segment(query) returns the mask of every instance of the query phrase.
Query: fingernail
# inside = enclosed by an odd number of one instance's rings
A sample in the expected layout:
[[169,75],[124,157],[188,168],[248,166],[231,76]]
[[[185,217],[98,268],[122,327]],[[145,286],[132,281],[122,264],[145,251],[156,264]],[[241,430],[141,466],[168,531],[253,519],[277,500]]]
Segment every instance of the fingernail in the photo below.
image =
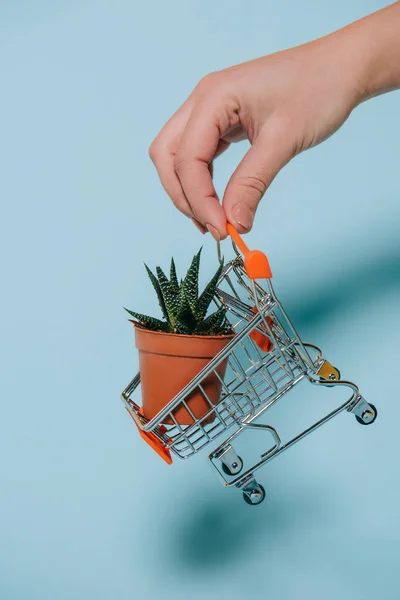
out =
[[247,231],[251,229],[254,219],[254,215],[250,208],[247,205],[238,203],[233,206],[232,211],[232,216],[235,221]]
[[191,218],[191,220],[198,229],[202,234],[205,234],[207,230],[206,229],[200,222],[193,218]]
[[217,229],[212,225],[207,223],[206,225],[208,230],[214,238],[216,241],[220,241],[220,235]]

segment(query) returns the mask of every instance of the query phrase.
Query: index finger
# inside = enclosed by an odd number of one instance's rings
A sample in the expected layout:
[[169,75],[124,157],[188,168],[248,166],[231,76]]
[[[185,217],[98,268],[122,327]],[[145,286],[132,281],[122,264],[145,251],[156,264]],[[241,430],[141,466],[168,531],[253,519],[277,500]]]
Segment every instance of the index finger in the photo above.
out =
[[208,106],[193,109],[184,131],[175,157],[174,166],[186,197],[196,218],[207,227],[212,235],[217,239],[222,239],[227,236],[226,225],[226,215],[220,204],[218,196],[213,183],[209,167],[217,151],[222,132],[218,120]]

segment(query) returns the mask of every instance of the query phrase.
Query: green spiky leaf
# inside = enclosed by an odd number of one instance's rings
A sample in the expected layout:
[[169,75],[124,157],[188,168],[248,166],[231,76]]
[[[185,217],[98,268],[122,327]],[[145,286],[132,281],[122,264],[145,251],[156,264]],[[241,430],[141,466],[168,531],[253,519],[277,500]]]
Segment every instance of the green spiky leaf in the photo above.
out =
[[175,325],[174,329],[175,333],[187,335],[190,335],[194,333],[194,331],[187,323],[184,315],[183,314],[183,318],[181,321],[179,317],[176,318]]
[[159,304],[162,312],[165,319],[168,320],[168,312],[165,303],[160,285],[156,277],[146,264],[145,265],[145,266],[147,273],[154,288],[156,292]]
[[150,330],[182,334],[219,335],[232,331],[226,319],[226,309],[222,307],[208,317],[206,317],[209,306],[216,293],[216,289],[223,267],[222,262],[217,271],[200,296],[198,297],[200,257],[201,257],[201,248],[193,259],[191,264],[183,281],[178,282],[175,264],[172,258],[170,268],[170,280],[160,267],[156,267],[157,278],[145,264],[148,275],[156,292],[165,321],[125,309],[134,318],[135,322]]
[[179,295],[179,286],[174,259],[172,257],[171,261],[170,272],[170,282],[172,286],[175,293]]
[[206,314],[210,304],[215,294],[218,281],[223,269],[223,263],[221,263],[215,274],[206,287],[200,296],[197,303],[195,311],[196,318],[199,322],[204,318]]
[[199,274],[200,260],[202,248],[200,248],[199,252],[195,255],[185,277],[183,284],[183,289],[184,287],[186,297],[193,314],[194,314],[196,310],[196,306],[198,298],[198,286]]
[[170,327],[168,323],[152,317],[131,311],[124,307],[125,310],[137,321],[141,324],[147,329],[154,331],[161,331],[166,332],[170,331]]
[[178,292],[176,292],[172,283],[168,279],[162,269],[157,265],[156,271],[163,298],[167,313],[167,318],[173,328],[175,320],[179,310],[180,301],[179,292],[179,285],[178,288]]
[[220,332],[223,324],[226,318],[226,310],[224,307],[220,307],[218,310],[210,315],[199,324],[196,333],[211,334],[215,332]]
[[180,300],[179,309],[176,317],[175,324],[175,329],[177,333],[184,333],[189,334],[194,332],[197,326],[197,322],[193,314],[189,304],[188,298],[187,298],[184,285],[181,285],[180,292]]

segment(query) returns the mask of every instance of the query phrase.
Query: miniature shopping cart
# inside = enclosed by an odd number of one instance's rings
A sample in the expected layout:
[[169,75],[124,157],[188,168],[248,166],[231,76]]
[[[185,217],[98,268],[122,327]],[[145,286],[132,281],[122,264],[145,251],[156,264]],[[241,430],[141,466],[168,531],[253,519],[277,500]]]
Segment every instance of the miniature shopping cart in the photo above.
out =
[[[218,472],[225,486],[234,486],[242,491],[245,502],[254,505],[261,503],[265,496],[265,490],[256,480],[254,472],[343,411],[353,413],[358,422],[365,425],[373,423],[378,411],[361,396],[355,384],[341,379],[340,372],[326,360],[317,346],[302,342],[275,294],[271,281],[272,276],[267,258],[261,251],[250,251],[232,225],[227,225],[236,256],[224,266],[218,286],[216,304],[225,307],[235,335],[224,349],[152,419],[147,420],[132,397],[140,384],[140,372],[122,392],[122,400],[137,426],[141,435],[167,463],[172,463],[172,455],[185,459],[191,457],[219,438],[220,445],[212,450],[208,457]],[[349,388],[350,397],[336,408],[284,443],[275,428],[263,422],[269,409],[302,380],[317,386]],[[271,446],[248,465],[242,460],[233,447],[243,432],[258,429],[271,436]],[[210,409],[198,419],[190,409],[189,395],[199,390]],[[217,377],[222,385],[222,393],[217,404],[213,404],[206,392],[204,382],[211,375]],[[184,407],[192,418],[190,424],[182,425],[175,416],[178,407]],[[219,366],[225,361],[227,365],[225,377],[221,379]]]

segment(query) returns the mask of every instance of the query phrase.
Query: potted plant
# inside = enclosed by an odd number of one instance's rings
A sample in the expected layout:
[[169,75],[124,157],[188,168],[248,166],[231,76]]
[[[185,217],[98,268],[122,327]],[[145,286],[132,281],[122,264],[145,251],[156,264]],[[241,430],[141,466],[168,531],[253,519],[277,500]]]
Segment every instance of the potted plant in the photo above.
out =
[[[156,266],[156,275],[145,265],[148,275],[156,293],[162,313],[162,320],[126,309],[134,320],[128,319],[135,325],[135,342],[138,349],[142,392],[142,410],[145,417],[150,420],[179,393],[231,340],[234,333],[226,317],[226,309],[221,307],[211,314],[207,314],[211,303],[216,293],[217,284],[223,268],[223,263],[203,290],[199,295],[199,275],[201,248],[193,259],[184,279],[178,281],[174,260],[171,260],[169,279],[160,267]],[[211,408],[198,386],[184,400],[197,419],[202,418]],[[220,397],[222,385],[218,377],[212,372],[200,384],[213,404],[217,403]],[[184,405],[180,404],[173,412],[174,417],[180,425],[190,425],[194,420]],[[227,362],[226,360],[219,364],[216,370],[220,378],[224,378]],[[163,423],[172,423],[172,419],[166,418]],[[212,421],[209,416],[203,423]]]

